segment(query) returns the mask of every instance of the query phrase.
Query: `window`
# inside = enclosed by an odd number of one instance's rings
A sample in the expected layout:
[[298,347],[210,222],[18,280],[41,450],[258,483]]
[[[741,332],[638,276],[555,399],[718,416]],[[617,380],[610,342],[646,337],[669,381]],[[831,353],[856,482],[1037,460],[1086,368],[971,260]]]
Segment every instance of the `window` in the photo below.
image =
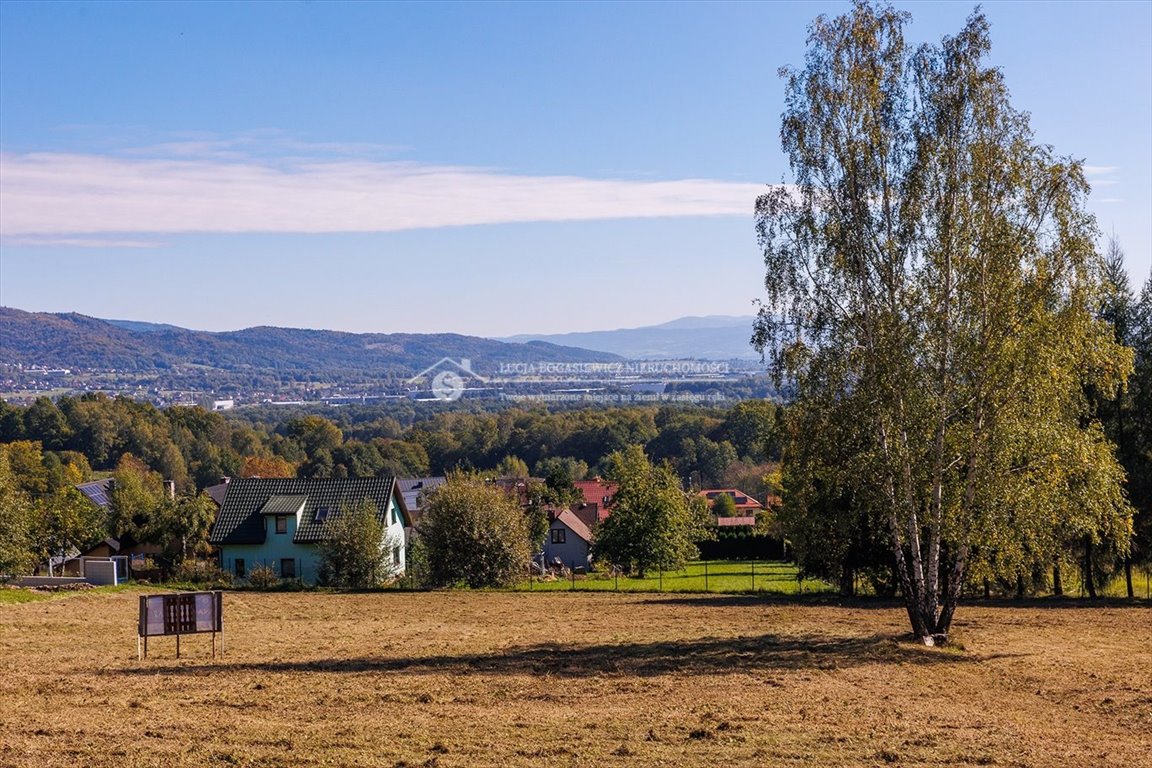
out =
[[245,560],[242,558],[237,558],[234,563],[235,576],[238,578],[244,578],[246,574]]
[[277,515],[275,518],[275,532],[278,534],[287,534],[287,516],[281,515]]
[[551,531],[551,544],[564,544],[566,541],[566,530],[561,528],[553,528]]
[[280,562],[280,574],[281,578],[296,578],[296,573],[295,560],[292,558],[283,558]]
[[401,565],[401,556],[402,552],[401,547],[397,546],[393,548],[393,561],[396,566]]
[[391,518],[392,524],[398,523],[398,514],[394,506],[391,511]]

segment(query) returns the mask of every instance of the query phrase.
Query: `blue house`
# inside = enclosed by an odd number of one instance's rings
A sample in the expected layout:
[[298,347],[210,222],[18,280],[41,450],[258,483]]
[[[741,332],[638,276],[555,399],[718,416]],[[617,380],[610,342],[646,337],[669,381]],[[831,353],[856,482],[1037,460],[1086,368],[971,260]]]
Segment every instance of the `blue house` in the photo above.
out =
[[406,560],[405,530],[411,523],[406,505],[394,478],[322,479],[251,478],[231,480],[208,541],[220,551],[220,566],[241,580],[257,565],[271,567],[281,578],[296,579],[313,584],[317,582],[321,565],[320,544],[325,540],[327,526],[345,509],[350,509],[368,498],[376,505],[378,519],[386,531],[380,545],[391,549],[392,564],[397,574],[403,572]]

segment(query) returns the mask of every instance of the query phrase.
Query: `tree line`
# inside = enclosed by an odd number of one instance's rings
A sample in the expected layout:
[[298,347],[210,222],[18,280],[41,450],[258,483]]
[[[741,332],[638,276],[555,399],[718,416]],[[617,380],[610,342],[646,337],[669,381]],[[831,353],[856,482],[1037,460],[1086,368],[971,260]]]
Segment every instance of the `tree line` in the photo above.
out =
[[88,394],[78,397],[40,398],[27,408],[0,402],[0,441],[41,457],[43,464],[24,460],[18,468],[28,491],[38,497],[63,484],[60,467],[69,464],[81,480],[112,471],[127,453],[189,494],[220,482],[220,478],[254,476],[347,477],[440,475],[457,468],[487,472],[510,466],[543,476],[559,462],[577,479],[604,473],[608,455],[633,445],[641,445],[655,461],[668,461],[684,481],[699,486],[716,485],[743,473],[740,479],[757,485],[763,466],[779,458],[783,409],[768,400],[743,401],[729,408],[673,407],[591,408],[561,411],[511,406],[492,413],[459,411],[393,414],[386,406],[298,413],[277,420],[275,411],[239,411],[226,415],[196,407],[161,408],[126,397]]
[[[201,492],[226,477],[320,477],[421,476],[459,472],[549,479],[552,488],[610,472],[613,454],[638,445],[683,487],[730,484],[762,498],[769,490],[780,449],[782,409],[770,401],[745,401],[727,409],[684,407],[595,408],[559,411],[514,407],[495,412],[456,410],[422,413],[378,407],[330,409],[324,414],[257,409],[225,415],[195,407],[160,408],[130,398],[90,393],[79,397],[40,398],[27,408],[0,402],[0,452],[11,514],[6,525],[19,515],[23,534],[8,539],[21,553],[21,568],[74,547],[79,549],[106,536],[166,543],[160,563],[169,571],[190,556],[204,553],[212,506]],[[109,513],[103,514],[78,493],[74,486],[101,477],[115,478]]]

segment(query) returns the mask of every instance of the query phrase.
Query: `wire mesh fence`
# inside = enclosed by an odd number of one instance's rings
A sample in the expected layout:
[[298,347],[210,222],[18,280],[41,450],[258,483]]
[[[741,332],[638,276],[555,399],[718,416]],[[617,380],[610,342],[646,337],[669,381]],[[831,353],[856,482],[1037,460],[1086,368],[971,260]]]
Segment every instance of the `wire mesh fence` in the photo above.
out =
[[787,594],[824,593],[835,591],[834,587],[820,580],[801,577],[795,564],[783,561],[693,561],[683,569],[672,571],[655,569],[642,573],[627,574],[613,568],[588,571],[573,563],[564,568],[542,575],[530,572],[517,588],[523,590],[560,591],[687,592],[743,593],[756,592]]
[[[658,569],[641,574],[628,574],[613,568],[589,570],[575,563],[542,575],[534,571],[527,572],[524,580],[514,589],[532,591],[696,592],[731,593],[762,593],[791,595],[836,593],[840,587],[818,579],[802,576],[795,563],[784,561],[766,561],[705,560],[690,562],[684,569],[669,572]],[[1152,569],[1133,568],[1133,597],[1152,601]],[[1097,586],[1097,596],[1121,599],[1127,596],[1127,584],[1123,573],[1118,573],[1106,583]],[[1066,574],[1062,598],[1087,598],[1079,573]],[[859,579],[854,594],[866,598],[874,593],[863,579]],[[1050,589],[1031,587],[1028,597],[1055,597]],[[979,599],[982,595],[978,585],[972,584],[965,591],[965,600]],[[992,596],[998,598],[1012,597],[1003,589],[996,589]]]

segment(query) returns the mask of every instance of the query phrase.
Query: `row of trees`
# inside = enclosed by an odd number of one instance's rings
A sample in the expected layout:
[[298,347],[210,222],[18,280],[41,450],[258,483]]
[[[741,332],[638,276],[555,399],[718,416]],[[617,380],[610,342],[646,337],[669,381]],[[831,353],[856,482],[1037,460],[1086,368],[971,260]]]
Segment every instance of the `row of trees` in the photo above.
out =
[[758,482],[765,464],[779,457],[782,410],[769,401],[744,401],[729,409],[653,407],[587,409],[551,412],[546,409],[510,407],[495,413],[432,410],[407,425],[388,415],[388,406],[330,411],[337,420],[313,413],[297,414],[282,421],[267,420],[268,410],[228,417],[196,408],[174,407],[162,411],[147,403],[96,394],[54,401],[42,397],[27,409],[0,402],[0,442],[37,441],[52,465],[75,463],[86,480],[94,470],[109,472],[125,453],[133,455],[188,494],[214,484],[223,476],[286,476],[321,477],[422,476],[462,469],[489,472],[504,466],[527,467],[529,474],[546,475],[561,461],[576,478],[607,472],[607,456],[632,445],[642,445],[655,460],[670,462],[678,476],[697,485],[714,485],[735,479]]

